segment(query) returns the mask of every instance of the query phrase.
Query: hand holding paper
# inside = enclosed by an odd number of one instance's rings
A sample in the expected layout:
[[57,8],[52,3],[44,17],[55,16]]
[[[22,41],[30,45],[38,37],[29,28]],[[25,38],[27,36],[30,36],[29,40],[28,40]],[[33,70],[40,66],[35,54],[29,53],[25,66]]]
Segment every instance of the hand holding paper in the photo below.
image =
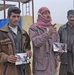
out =
[[53,45],[53,51],[55,52],[64,53],[62,52],[67,52],[67,44],[63,43],[54,42]]
[[25,64],[29,63],[29,58],[27,54],[28,53],[18,53],[15,55],[17,58],[17,59],[15,63],[15,65],[18,65]]

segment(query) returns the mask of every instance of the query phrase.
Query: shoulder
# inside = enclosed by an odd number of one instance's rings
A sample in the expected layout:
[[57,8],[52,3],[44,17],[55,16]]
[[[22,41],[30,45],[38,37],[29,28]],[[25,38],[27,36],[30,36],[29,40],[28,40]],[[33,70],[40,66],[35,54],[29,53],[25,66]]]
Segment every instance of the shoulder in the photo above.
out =
[[28,36],[28,34],[26,30],[22,29],[21,30],[21,31],[24,36]]
[[32,25],[31,25],[29,29],[32,30],[36,31],[40,30],[44,30],[45,29],[40,26],[35,24],[34,24]]
[[37,29],[37,27],[34,23],[33,25],[31,25],[29,29]]
[[22,32],[27,33],[27,31],[23,29],[22,30],[21,28]]
[[35,31],[33,32],[38,31],[39,27],[34,24],[30,26],[29,31],[30,32],[31,31]]
[[58,31],[63,30],[65,27],[66,29],[66,24],[65,24],[61,26]]

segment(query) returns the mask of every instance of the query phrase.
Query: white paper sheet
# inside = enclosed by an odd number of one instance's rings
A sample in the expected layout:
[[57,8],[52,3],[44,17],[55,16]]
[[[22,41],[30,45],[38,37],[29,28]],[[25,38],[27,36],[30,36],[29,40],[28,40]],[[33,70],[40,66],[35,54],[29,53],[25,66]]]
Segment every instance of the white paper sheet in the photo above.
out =
[[18,53],[14,55],[17,57],[17,62],[16,60],[15,65],[18,65],[30,63],[28,62],[30,61],[28,55],[27,57],[27,53]]

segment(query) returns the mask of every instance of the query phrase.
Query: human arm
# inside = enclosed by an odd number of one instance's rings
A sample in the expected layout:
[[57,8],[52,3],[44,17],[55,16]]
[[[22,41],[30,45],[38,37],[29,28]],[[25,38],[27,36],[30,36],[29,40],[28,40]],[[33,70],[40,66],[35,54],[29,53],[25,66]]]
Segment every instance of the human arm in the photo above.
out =
[[[2,51],[1,47],[0,47],[0,63],[5,63],[5,62],[15,63],[17,59],[14,55],[9,55]],[[1,45],[0,45],[1,46]]]
[[32,54],[30,41],[30,38],[27,32],[25,34],[26,39],[25,40],[26,42],[24,44],[26,52],[31,59]]
[[48,40],[49,38],[50,40],[51,34],[53,34],[54,33],[52,29],[50,29],[47,31],[48,30],[43,30],[42,28],[35,26],[31,26],[29,30],[30,39],[31,39],[34,46],[36,47],[40,47],[44,45]]

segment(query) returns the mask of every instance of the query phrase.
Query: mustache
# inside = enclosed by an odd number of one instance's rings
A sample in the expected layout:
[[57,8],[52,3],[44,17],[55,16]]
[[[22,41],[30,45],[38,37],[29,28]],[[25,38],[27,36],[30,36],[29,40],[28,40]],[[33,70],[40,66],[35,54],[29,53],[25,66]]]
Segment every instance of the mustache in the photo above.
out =
[[70,21],[74,21],[74,20],[70,20]]
[[47,18],[52,18],[49,16],[47,16]]

